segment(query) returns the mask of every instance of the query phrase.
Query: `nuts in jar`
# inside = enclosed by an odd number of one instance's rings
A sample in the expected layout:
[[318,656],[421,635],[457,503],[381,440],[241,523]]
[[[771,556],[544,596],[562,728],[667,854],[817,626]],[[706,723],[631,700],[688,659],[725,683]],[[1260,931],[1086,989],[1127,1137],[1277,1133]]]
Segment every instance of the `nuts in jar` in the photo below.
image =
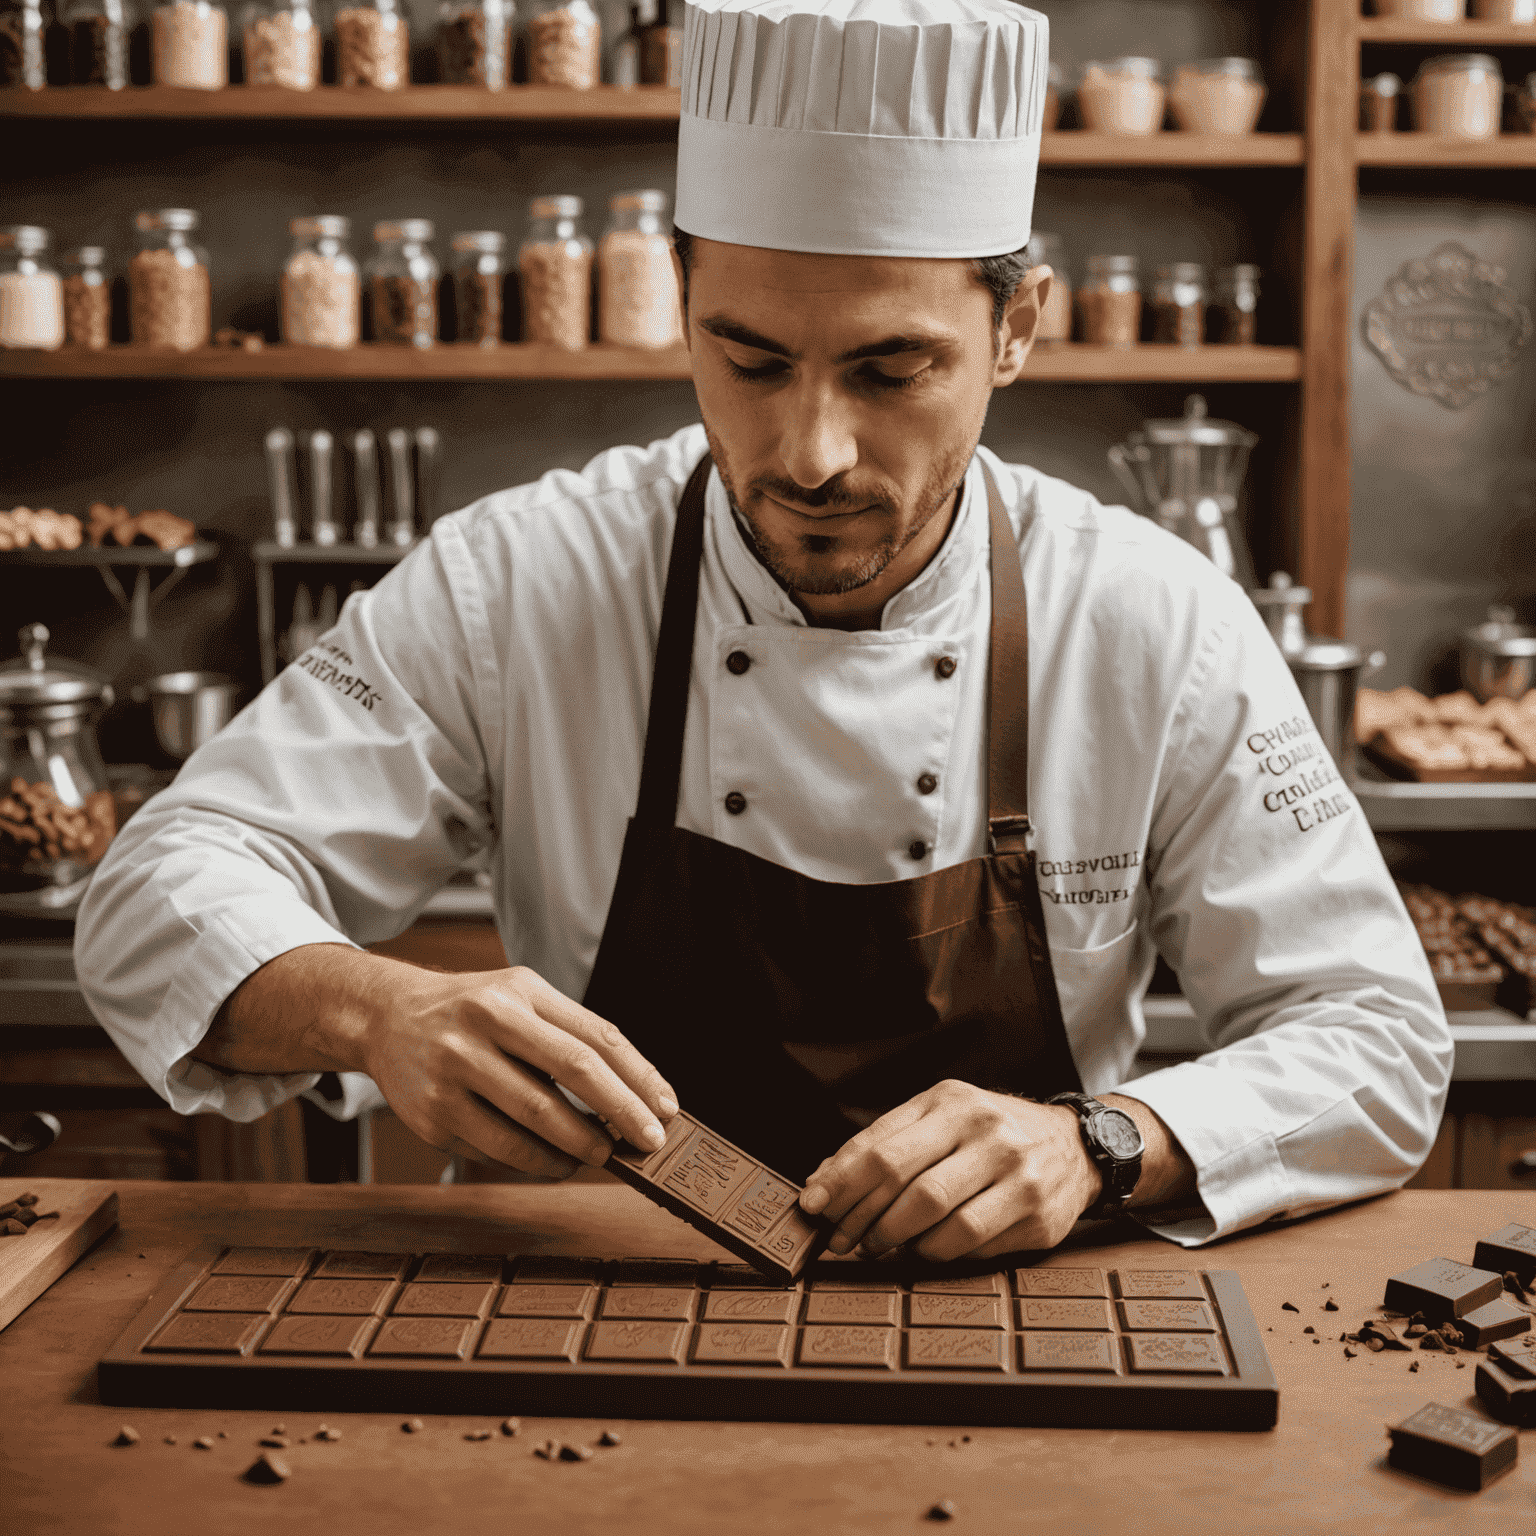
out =
[[588,344],[590,328],[590,295],[593,246],[577,224],[584,206],[580,197],[561,195],[536,198],[530,203],[530,226],[519,252],[524,341],[545,343],[569,350],[583,350]]
[[281,276],[281,335],[290,344],[343,349],[357,344],[360,327],[360,280],[358,268],[345,244],[350,228],[350,221],[337,215],[290,220],[289,229],[295,244]]
[[1152,313],[1154,342],[1196,348],[1203,342],[1207,293],[1205,268],[1197,263],[1175,263],[1157,268],[1153,290]]
[[379,222],[373,229],[377,248],[367,270],[373,338],[378,343],[430,348],[435,344],[438,327],[437,288],[442,271],[427,244],[434,236],[434,225],[426,219]]
[[505,237],[498,231],[468,231],[454,234],[449,242],[455,255],[453,282],[457,342],[493,349],[500,344],[503,324],[503,288],[505,277],[502,261]]
[[1168,103],[1180,130],[1228,136],[1248,135],[1255,130],[1268,93],[1257,62],[1244,58],[1221,58],[1180,65],[1168,94]]
[[321,81],[322,37],[308,0],[268,0],[250,7],[242,36],[246,85],[274,85],[296,90],[313,90]]
[[682,341],[680,301],[672,259],[671,243],[661,224],[668,201],[666,192],[655,190],[620,193],[610,200],[611,222],[598,248],[599,337],[606,344],[659,349]]
[[110,286],[105,268],[106,252],[103,247],[85,246],[67,254],[64,262],[63,295],[66,345],[92,350],[104,350],[110,340],[112,298]]
[[1253,264],[1238,264],[1216,271],[1213,301],[1207,312],[1208,338],[1211,342],[1226,345],[1256,345],[1258,338],[1258,310],[1261,269]]
[[227,17],[224,8],[207,0],[158,0],[152,18],[153,71],[156,84],[208,90],[222,89],[228,82]]
[[200,223],[196,212],[182,208],[140,212],[134,219],[142,246],[128,266],[132,342],[140,345],[188,352],[209,343],[211,327],[211,287],[206,253],[188,239]]
[[1161,129],[1166,105],[1166,92],[1159,79],[1160,66],[1157,60],[1141,57],[1126,57],[1105,62],[1090,62],[1086,67],[1078,91],[1079,109],[1087,130],[1121,135],[1144,136],[1155,134]]
[[1077,296],[1085,343],[1123,348],[1135,346],[1139,340],[1142,306],[1137,257],[1129,255],[1095,255],[1088,258],[1088,280]]
[[1425,61],[1413,83],[1414,123],[1420,132],[1477,140],[1496,138],[1500,132],[1504,89],[1502,72],[1497,58],[1481,54],[1438,55]]
[[342,86],[366,86],[381,89],[400,89],[410,84],[409,24],[394,0],[373,0],[368,4],[351,4],[337,11],[333,22],[336,47],[337,82]]
[[526,31],[526,46],[529,84],[584,90],[594,88],[601,78],[601,32],[599,20],[588,0],[558,0],[553,4],[528,19]]
[[53,785],[45,780],[31,783],[17,775],[10,780],[9,792],[0,797],[0,866],[23,870],[28,865],[55,864],[66,861],[87,866],[99,862],[116,831],[116,811],[110,790],[96,790],[86,796],[82,807],[74,807],[61,800]]

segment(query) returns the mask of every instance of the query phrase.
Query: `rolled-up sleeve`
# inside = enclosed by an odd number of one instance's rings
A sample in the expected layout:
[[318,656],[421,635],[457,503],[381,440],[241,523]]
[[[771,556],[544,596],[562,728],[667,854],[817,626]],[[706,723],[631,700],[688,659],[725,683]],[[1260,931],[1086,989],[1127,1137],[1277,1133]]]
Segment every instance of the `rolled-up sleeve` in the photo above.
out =
[[1178,1138],[1194,1163],[1204,1213],[1146,1224],[1188,1247],[1270,1220],[1291,1217],[1396,1188],[1415,1173],[1433,1146],[1450,1080],[1454,1044],[1427,962],[1361,809],[1324,749],[1282,656],[1245,597],[1235,588],[1190,671],[1164,763],[1147,858],[1153,938],[1184,986],[1211,1050],[1196,1060],[1136,1079],[1117,1090],[1150,1106]]
[[[402,932],[456,868],[496,837],[484,734],[499,727],[495,658],[478,581],[457,519],[444,519],[426,542],[370,591],[349,597],[336,627],[284,670],[225,730],[190,758],[172,786],[146,804],[113,842],[81,905],[74,954],[82,989],[94,1013],[138,1072],[180,1113],[218,1111],[243,1122],[316,1085],[318,1073],[262,1077],[227,1074],[191,1058],[223,1002],[253,971],[292,948],[319,943],[364,945]],[[368,1079],[348,1073],[341,1098],[324,1106],[333,1114],[352,1112],[370,1096]]]

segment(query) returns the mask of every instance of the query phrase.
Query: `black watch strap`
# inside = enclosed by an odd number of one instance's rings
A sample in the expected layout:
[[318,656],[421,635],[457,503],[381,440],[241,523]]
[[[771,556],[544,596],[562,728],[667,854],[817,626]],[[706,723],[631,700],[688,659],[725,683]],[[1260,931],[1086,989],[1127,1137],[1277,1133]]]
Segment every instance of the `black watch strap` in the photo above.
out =
[[[1074,1092],[1056,1095],[1045,1102],[1054,1105],[1066,1105],[1077,1113],[1085,1147],[1101,1174],[1103,1183],[1100,1199],[1083,1214],[1086,1219],[1105,1219],[1123,1210],[1136,1187],[1141,1173],[1143,1145],[1139,1130],[1130,1116],[1087,1094]],[[1106,1130],[1117,1132],[1112,1141],[1105,1136]],[[1103,1117],[1110,1117],[1115,1124],[1106,1127]]]

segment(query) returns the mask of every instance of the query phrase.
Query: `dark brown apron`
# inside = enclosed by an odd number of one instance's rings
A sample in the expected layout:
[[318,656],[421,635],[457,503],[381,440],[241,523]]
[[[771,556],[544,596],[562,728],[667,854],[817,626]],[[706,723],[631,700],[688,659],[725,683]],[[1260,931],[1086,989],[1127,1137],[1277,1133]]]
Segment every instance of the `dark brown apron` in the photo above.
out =
[[[864,1123],[946,1078],[1039,1098],[1081,1087],[1063,1025],[1027,832],[1028,650],[1026,599],[1014,535],[989,473],[992,603],[989,699],[989,854],[909,880],[855,885],[818,881],[676,825],[710,461],[706,456],[684,488],[669,564],[637,810],[628,826],[618,878],[584,1005],[617,1024],[673,1084],[685,1108],[768,1164],[801,1181]],[[841,1057],[855,1064],[829,1084],[795,1057]]]

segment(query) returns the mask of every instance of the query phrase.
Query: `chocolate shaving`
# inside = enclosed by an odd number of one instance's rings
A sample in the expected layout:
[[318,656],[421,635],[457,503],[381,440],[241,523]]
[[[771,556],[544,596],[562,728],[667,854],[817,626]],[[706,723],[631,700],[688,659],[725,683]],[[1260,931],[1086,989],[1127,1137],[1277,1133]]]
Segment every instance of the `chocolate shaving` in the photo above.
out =
[[590,1447],[567,1444],[561,1444],[558,1454],[560,1460],[566,1462],[576,1462],[590,1460],[594,1452]]
[[204,1450],[210,1450],[214,1449],[215,1443],[212,1437],[206,1435],[197,1438],[193,1443],[193,1447]]
[[1289,1302],[1282,1303],[1281,1309],[1291,1312],[1299,1312],[1299,1308]]
[[465,1441],[474,1442],[480,1442],[487,1441],[491,1438],[492,1432],[488,1430],[477,1430],[466,1432],[463,1437]]
[[287,1480],[291,1475],[291,1469],[285,1460],[274,1454],[264,1451],[242,1476],[249,1483],[261,1485],[274,1485]]
[[946,1522],[953,1519],[956,1511],[953,1501],[949,1499],[943,1499],[930,1507],[923,1518],[937,1522]]
[[278,1434],[261,1438],[257,1443],[262,1446],[277,1449],[284,1449],[289,1448],[289,1440],[285,1437]]
[[616,1447],[622,1444],[621,1436],[610,1430],[605,1430],[600,1437],[598,1444],[604,1447]]
[[1325,1301],[1323,1310],[1331,1312],[1336,1312],[1340,1310],[1336,1302],[1330,1297]]
[[1346,1346],[1343,1352],[1345,1359],[1352,1359],[1356,1357],[1356,1351],[1353,1350]]
[[136,1430],[129,1426],[124,1424],[112,1444],[116,1446],[128,1446],[138,1444],[140,1438]]
[[322,1425],[318,1430],[315,1438],[320,1441],[331,1442],[339,1441],[342,1437],[341,1431]]
[[410,1433],[417,1433],[423,1431],[425,1426],[422,1420],[418,1418],[413,1418],[402,1423],[401,1428],[403,1432]]
[[500,1427],[501,1434],[509,1438],[517,1436],[521,1429],[521,1420],[515,1415],[504,1420]]
[[1303,1331],[1305,1335],[1311,1335],[1315,1334],[1315,1327],[1308,1325],[1310,1326],[1305,1327]]

